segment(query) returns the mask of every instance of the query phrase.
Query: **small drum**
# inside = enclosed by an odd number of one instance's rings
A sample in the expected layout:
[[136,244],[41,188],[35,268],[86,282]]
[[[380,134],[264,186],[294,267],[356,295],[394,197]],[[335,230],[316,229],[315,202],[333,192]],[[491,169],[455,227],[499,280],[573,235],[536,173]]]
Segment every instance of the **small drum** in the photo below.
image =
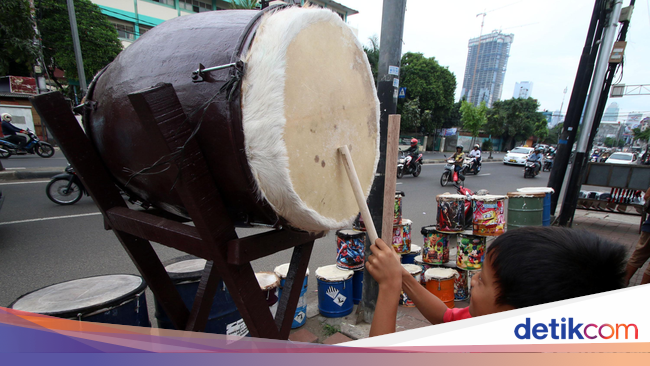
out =
[[353,308],[353,285],[352,280],[354,272],[350,270],[342,270],[333,265],[319,267],[315,272],[318,283],[318,306],[320,314],[326,317],[334,318],[346,316],[352,312]]
[[401,257],[401,263],[404,264],[415,264],[415,258],[419,255],[421,255],[421,247],[415,244],[411,244],[411,252],[407,254],[403,254]]
[[479,270],[466,270],[467,275],[468,293],[468,297],[471,297],[472,281],[473,277],[481,271]]
[[[296,310],[294,316],[291,328],[294,329],[299,327],[305,324],[307,317],[306,315],[307,311],[307,301],[306,296],[308,284],[309,269],[307,269],[304,280],[302,286]],[[283,288],[285,284],[290,264],[291,263],[287,263],[276,267],[274,270],[275,275],[280,279],[280,285],[278,293],[278,298],[281,298]]]
[[365,255],[364,250],[366,233],[361,231],[347,229],[336,231],[337,241],[337,253],[336,264],[338,268],[345,270],[353,270],[362,269],[364,266],[364,259]]
[[433,268],[427,270],[424,275],[427,290],[436,296],[446,304],[448,308],[454,308],[455,304],[454,303],[454,288],[455,278],[459,275],[456,270],[449,268]]
[[254,274],[255,275],[259,285],[265,296],[268,305],[274,318],[277,311],[277,304],[279,299],[278,290],[280,284],[280,280],[276,274],[272,272],[259,272]]
[[51,316],[67,319],[75,319],[83,321],[147,327],[151,326],[148,315],[146,300],[144,293],[146,285],[141,276],[121,274],[90,277],[65,282],[48,286],[24,295],[8,306],[12,309]]
[[509,202],[508,207],[507,224],[510,229],[514,229],[519,227],[534,226],[543,226],[545,201],[546,197],[546,193],[536,193],[512,192],[507,194]]
[[459,274],[456,278],[454,284],[454,295],[455,301],[466,301],[469,297],[469,280],[468,275],[469,271],[460,269],[457,270]]
[[407,219],[402,219],[398,224],[394,225],[393,230],[393,247],[398,254],[406,254],[410,253],[411,249],[411,239],[412,221]]
[[[422,269],[420,266],[413,264],[404,264],[402,265],[420,284],[422,281]],[[401,291],[400,304],[407,307],[415,307],[415,305],[405,292]]]
[[396,191],[395,195],[394,214],[394,224],[395,224],[399,223],[402,219],[402,197],[406,196],[405,195],[404,192],[400,191]]
[[[169,123],[187,123],[194,132],[201,130],[195,136],[218,190],[205,195],[219,195],[232,220],[239,224],[259,223],[273,225],[287,224],[306,231],[320,232],[349,226],[359,210],[337,147],[349,145],[360,182],[366,198],[372,185],[379,156],[379,129],[380,107],[371,70],[361,43],[353,32],[337,14],[327,9],[292,7],[272,7],[261,11],[245,10],[229,10],[202,12],[168,20],[151,30],[123,51],[89,85],[83,119],[86,131],[95,149],[117,182],[128,194],[169,212],[187,216],[187,212],[179,195],[173,189],[178,170],[156,167],[148,174],[134,174],[170,156],[163,140],[146,129],[128,98],[129,94],[163,82],[172,84],[187,118]],[[207,71],[193,73],[203,64]]]
[[[425,262],[422,259],[422,255],[419,255],[414,258],[414,264],[417,265],[422,268],[422,273],[426,272],[426,270],[433,268],[438,268],[438,266],[436,265]],[[423,285],[425,284],[424,277],[425,276],[421,276],[421,281]]]
[[480,196],[472,196],[473,212],[473,235],[492,236],[497,236],[504,233],[506,225],[504,204],[508,196],[490,195],[484,195]]
[[353,304],[359,304],[362,298],[363,290],[363,285],[364,271],[365,270],[362,269],[354,271],[353,280],[352,279],[353,285]]
[[461,269],[480,269],[484,260],[484,255],[486,248],[486,238],[484,237],[472,235],[460,234],[459,237],[456,265]]
[[[554,189],[549,187],[525,187],[517,189],[517,192],[530,193],[543,193],[545,194],[543,210],[543,222],[542,226],[550,226],[551,195],[554,193]],[[609,195],[608,193],[598,195],[598,200],[605,201]]]
[[422,260],[427,263],[436,264],[442,264],[449,261],[449,234],[436,230],[435,226],[422,227],[421,232],[424,238],[424,243],[422,251]]
[[444,194],[436,196],[436,199],[438,204],[437,215],[437,228],[439,231],[450,232],[460,232],[464,230],[465,224],[465,203],[467,199],[466,195],[452,194]]
[[[230,294],[223,281],[219,281],[217,288],[208,317],[204,332],[209,333],[245,336],[250,334]],[[196,294],[198,290],[201,278],[206,264],[206,260],[192,256],[185,256],[173,259],[166,264],[165,269],[170,277],[181,297],[186,307],[191,311]],[[155,315],[159,328],[168,329],[176,329],[163,309],[157,298],[154,298],[155,311]]]

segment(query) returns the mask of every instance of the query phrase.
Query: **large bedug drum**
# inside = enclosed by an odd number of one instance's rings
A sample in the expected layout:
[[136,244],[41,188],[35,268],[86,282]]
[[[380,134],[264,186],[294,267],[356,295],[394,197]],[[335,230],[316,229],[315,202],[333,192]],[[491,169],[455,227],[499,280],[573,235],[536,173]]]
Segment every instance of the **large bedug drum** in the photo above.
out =
[[[178,171],[154,164],[166,160],[166,146],[158,131],[147,130],[140,122],[127,95],[163,83],[172,83],[192,130],[198,130],[195,136],[231,218],[237,223],[286,224],[308,231],[321,231],[349,226],[358,208],[337,148],[344,145],[349,147],[364,193],[368,196],[379,156],[379,105],[370,68],[361,44],[346,24],[334,13],[326,9],[287,7],[262,11],[244,10],[214,11],[175,18],[155,27],[126,49],[90,84],[84,116],[86,132],[115,180],[132,196],[175,214],[188,216],[179,196],[172,190]],[[227,67],[192,76],[201,63],[206,69],[223,65]]]

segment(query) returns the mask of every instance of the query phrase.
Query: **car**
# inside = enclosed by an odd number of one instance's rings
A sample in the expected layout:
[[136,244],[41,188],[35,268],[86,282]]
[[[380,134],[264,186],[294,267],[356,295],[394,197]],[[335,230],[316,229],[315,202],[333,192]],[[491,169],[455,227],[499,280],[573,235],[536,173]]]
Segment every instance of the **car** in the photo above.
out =
[[506,164],[525,165],[526,161],[533,151],[534,149],[530,147],[517,147],[512,150],[509,150],[507,154],[503,157],[503,163]]
[[636,158],[635,154],[631,153],[620,152],[616,152],[609,156],[609,158],[604,162],[608,163],[619,164],[635,164],[637,159]]

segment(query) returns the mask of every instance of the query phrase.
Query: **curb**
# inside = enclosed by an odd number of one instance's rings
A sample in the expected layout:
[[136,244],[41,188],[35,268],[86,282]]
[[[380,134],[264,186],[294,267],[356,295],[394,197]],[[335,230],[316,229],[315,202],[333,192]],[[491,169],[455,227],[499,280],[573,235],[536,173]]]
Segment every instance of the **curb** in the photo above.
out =
[[14,181],[36,179],[51,178],[56,175],[64,172],[61,168],[52,169],[51,167],[46,169],[40,169],[18,170],[14,170],[8,169],[4,171],[0,171],[0,181],[4,182],[9,181]]

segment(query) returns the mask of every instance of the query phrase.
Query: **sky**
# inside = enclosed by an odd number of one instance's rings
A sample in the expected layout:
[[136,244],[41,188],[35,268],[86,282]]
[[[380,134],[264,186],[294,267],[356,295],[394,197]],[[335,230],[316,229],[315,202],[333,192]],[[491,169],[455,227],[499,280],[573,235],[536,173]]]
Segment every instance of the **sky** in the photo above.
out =
[[[504,33],[514,33],[501,99],[512,99],[516,82],[529,81],[533,83],[532,96],[540,102],[540,110],[558,111],[562,105],[562,114],[566,113],[581,53],[584,46],[594,4],[594,0],[459,0],[453,1],[407,0],[402,52],[421,52],[427,57],[432,57],[455,74],[457,82],[455,97],[459,100],[467,55],[469,39],[481,35],[481,17],[476,14],[486,12],[483,35],[500,28]],[[650,85],[650,0],[637,0],[628,31],[624,62],[623,76],[620,82],[629,85]],[[358,30],[358,37],[363,44],[368,44],[368,38],[374,35],[381,36],[382,0],[336,0],[342,4],[360,12],[348,17],[348,23]],[[629,112],[639,112],[650,117],[650,95],[638,95],[609,99],[607,103],[616,102],[620,108],[619,119],[623,121]],[[623,7],[628,6],[630,1],[624,0]],[[565,98],[563,91],[568,88]]]

